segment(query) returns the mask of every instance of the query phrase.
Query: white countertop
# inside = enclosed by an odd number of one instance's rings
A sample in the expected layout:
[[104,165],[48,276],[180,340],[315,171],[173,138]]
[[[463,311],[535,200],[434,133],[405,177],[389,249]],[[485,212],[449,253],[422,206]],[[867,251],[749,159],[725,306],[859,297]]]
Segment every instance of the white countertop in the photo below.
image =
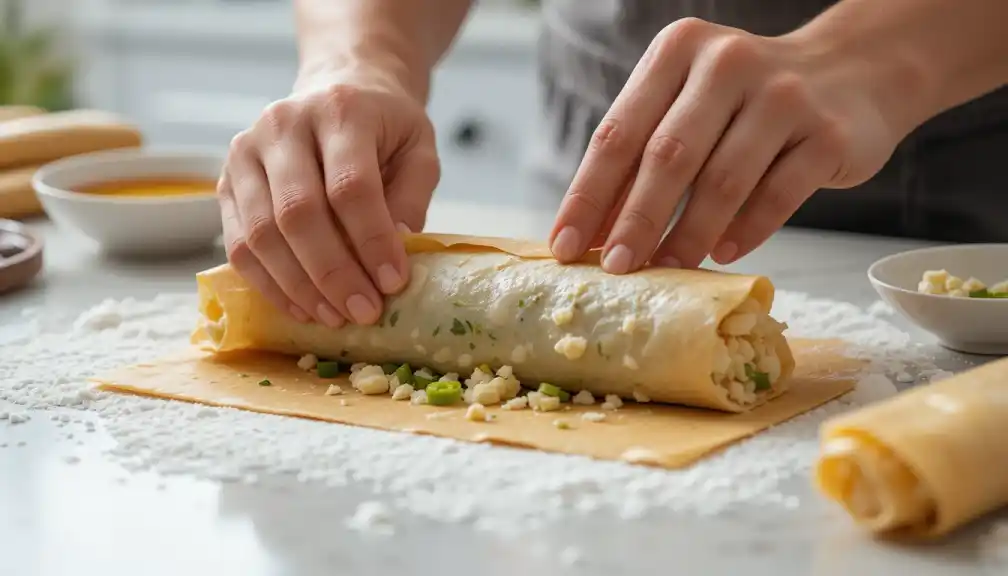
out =
[[[392,540],[348,531],[343,523],[360,501],[371,498],[369,484],[358,481],[335,489],[287,476],[265,477],[252,484],[127,471],[105,451],[117,441],[101,429],[87,435],[42,415],[18,426],[0,421],[0,574],[14,576],[172,574],[255,575],[390,574],[604,574],[647,573],[847,576],[853,574],[893,574],[897,569],[923,575],[1008,573],[1006,553],[999,564],[980,555],[975,536],[983,524],[934,549],[916,550],[878,544],[864,537],[833,507],[812,494],[806,480],[792,486],[802,503],[796,510],[756,511],[744,508],[704,519],[667,512],[626,521],[605,513],[583,515],[578,522],[529,530],[524,549],[462,523],[444,524],[416,518],[405,519]],[[32,225],[47,239],[45,275],[29,289],[0,297],[0,341],[21,329],[22,311],[30,306],[72,315],[107,298],[149,298],[160,292],[192,291],[194,273],[224,259],[220,252],[180,262],[129,263],[106,261],[85,244],[41,221]],[[788,230],[732,270],[769,274],[780,289],[867,305],[877,300],[864,274],[868,265],[882,255],[913,247],[920,243]],[[439,231],[544,237],[553,213],[516,207],[480,207],[435,202],[427,228]],[[934,349],[938,364],[955,371],[970,362],[962,356]],[[575,547],[576,553],[548,553],[553,542]],[[929,341],[922,333],[911,332],[916,340]]]

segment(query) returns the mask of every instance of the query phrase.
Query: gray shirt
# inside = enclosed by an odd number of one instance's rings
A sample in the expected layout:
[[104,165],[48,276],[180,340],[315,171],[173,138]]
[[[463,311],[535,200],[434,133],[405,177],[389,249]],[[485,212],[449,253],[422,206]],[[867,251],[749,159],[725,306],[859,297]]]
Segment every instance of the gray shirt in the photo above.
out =
[[[894,235],[965,241],[1008,241],[1008,173],[1001,166],[1008,154],[1008,90],[1002,89],[932,119],[907,138],[877,178],[851,191],[820,190],[795,216],[790,224]],[[539,167],[559,192],[565,189],[576,170],[593,131],[655,35],[667,25],[683,17],[695,17],[762,35],[780,35],[798,28],[834,4],[836,0],[543,0],[544,26],[539,47],[545,151]]]

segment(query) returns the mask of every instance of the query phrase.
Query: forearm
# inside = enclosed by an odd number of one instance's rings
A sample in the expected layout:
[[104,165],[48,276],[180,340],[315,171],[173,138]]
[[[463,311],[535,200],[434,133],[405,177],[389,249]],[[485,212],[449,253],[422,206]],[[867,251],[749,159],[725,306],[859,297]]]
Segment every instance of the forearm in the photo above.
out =
[[320,70],[337,70],[361,65],[376,66],[395,77],[422,100],[427,98],[431,70],[454,40],[473,0],[295,0],[295,6],[301,76]]
[[880,73],[878,81],[887,85],[885,97],[891,100],[902,121],[915,126],[943,111],[978,97],[1008,83],[1008,0],[843,0],[814,20],[797,33],[842,56],[872,63]]

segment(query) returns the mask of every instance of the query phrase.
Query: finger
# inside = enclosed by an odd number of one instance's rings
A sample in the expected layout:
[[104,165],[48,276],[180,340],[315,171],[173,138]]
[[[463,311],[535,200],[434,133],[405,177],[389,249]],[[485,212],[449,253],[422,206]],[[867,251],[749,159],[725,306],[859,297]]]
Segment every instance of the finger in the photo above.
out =
[[428,209],[435,189],[440,179],[440,165],[432,139],[431,143],[412,150],[393,166],[386,190],[386,198],[390,215],[400,232],[404,226],[408,231],[419,232],[424,228]]
[[342,288],[346,285],[345,278],[355,260],[344,244],[326,199],[315,148],[314,135],[301,125],[292,129],[284,139],[264,148],[262,155],[263,164],[272,194],[272,206],[277,225],[295,257],[323,298],[314,312],[325,324],[336,327],[342,326],[350,315],[346,305],[348,296]]
[[679,98],[672,105],[650,139],[643,153],[639,172],[623,209],[605,245],[602,266],[608,273],[621,274],[635,270],[649,260],[662,238],[687,188],[697,175],[741,104],[743,95],[741,88],[731,79],[710,74],[706,68],[698,67],[690,75]]
[[380,315],[383,303],[376,286],[385,294],[396,294],[405,286],[407,275],[405,249],[392,221],[385,199],[377,152],[377,143],[373,135],[344,122],[341,126],[324,127],[320,137],[327,199],[357,258],[359,272],[349,273],[345,280],[353,289],[351,312],[359,323],[370,323],[376,321]]
[[571,262],[581,257],[615,206],[627,180],[632,175],[648,139],[678,95],[685,81],[698,37],[708,25],[687,19],[684,24],[670,27],[657,36],[636,66],[606,115],[593,134],[585,155],[565,196],[549,239],[554,256],[562,262]]
[[755,249],[781,228],[800,206],[806,200],[818,189],[828,183],[841,167],[841,162],[831,152],[831,145],[824,137],[812,137],[802,141],[785,153],[774,165],[745,204],[742,211],[728,227],[715,251],[735,254],[725,258],[723,263],[733,262]]
[[232,155],[229,161],[229,174],[238,212],[243,224],[243,235],[246,244],[268,273],[288,298],[305,312],[324,323],[328,320],[314,315],[324,299],[292,252],[277,225],[270,197],[270,189],[262,166],[252,153]]
[[229,179],[225,174],[218,185],[218,195],[223,225],[223,240],[228,260],[240,276],[260,292],[278,310],[287,312],[300,322],[309,322],[312,318],[302,309],[289,300],[249,248],[244,238],[241,222],[230,187]]
[[610,212],[595,238],[590,244],[589,248],[591,249],[603,247],[625,205],[636,178],[635,174],[630,179],[616,203],[614,207]]
[[[709,158],[697,178],[682,215],[651,258],[658,265],[697,267],[712,252],[716,243],[790,138],[796,124],[790,99],[784,97],[777,91],[767,91],[756,98],[737,115]],[[726,252],[717,254],[716,262],[731,255]]]

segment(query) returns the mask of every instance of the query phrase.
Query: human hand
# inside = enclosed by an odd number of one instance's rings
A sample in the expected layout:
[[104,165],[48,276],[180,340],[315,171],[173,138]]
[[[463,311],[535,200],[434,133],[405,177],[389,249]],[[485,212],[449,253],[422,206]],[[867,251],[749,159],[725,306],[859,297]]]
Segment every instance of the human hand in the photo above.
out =
[[[555,257],[562,262],[576,261],[591,247],[603,246],[603,268],[610,273],[627,273],[647,264],[697,268],[708,255],[724,265],[757,248],[778,229],[812,193],[821,188],[847,188],[862,183],[879,171],[911,127],[897,126],[870,61],[843,56],[801,33],[771,39],[695,19],[682,19],[664,29],[654,40],[595,132],[561,207],[549,240]],[[666,232],[688,187],[692,190],[681,215],[666,236]]]
[[218,187],[228,261],[275,306],[303,322],[317,321],[336,328],[349,321],[361,324],[375,323],[381,316],[384,294],[396,294],[407,284],[409,272],[405,250],[399,232],[422,230],[431,196],[440,176],[433,131],[421,102],[390,77],[376,71],[360,69],[350,71],[318,73],[300,79],[293,94],[268,106],[253,127],[235,136]]

